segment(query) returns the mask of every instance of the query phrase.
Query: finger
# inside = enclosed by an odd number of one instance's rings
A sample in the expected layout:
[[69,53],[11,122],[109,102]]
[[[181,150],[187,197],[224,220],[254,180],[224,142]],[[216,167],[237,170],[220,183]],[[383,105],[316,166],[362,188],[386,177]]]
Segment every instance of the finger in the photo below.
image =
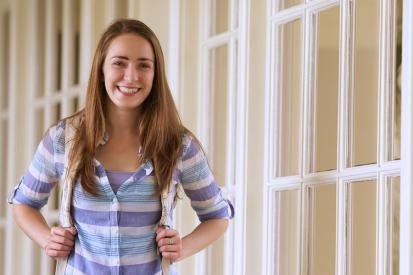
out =
[[73,236],[77,233],[73,234],[72,231],[73,233],[73,229],[69,228],[67,229],[60,227],[52,227],[51,231],[51,235],[56,235],[64,237],[68,239],[73,240],[75,239],[75,236]]
[[179,246],[177,245],[165,245],[159,248],[160,253],[161,252],[178,252],[179,248]]
[[74,244],[74,240],[68,239],[64,237],[56,235],[52,235],[49,237],[49,241],[52,242],[65,245],[68,246],[73,246]]
[[71,251],[73,248],[73,246],[68,246],[63,244],[52,242],[51,242],[47,245],[47,249],[49,249],[59,251]]
[[46,255],[47,255],[54,258],[57,257],[65,257],[69,255],[71,251],[65,251],[50,249],[46,249]]
[[175,242],[172,238],[162,237],[164,238],[160,238],[157,243],[159,248],[160,247],[167,245],[171,245],[175,244]]
[[170,237],[170,238],[172,237],[179,236],[178,231],[173,229],[166,229],[165,231],[165,235],[166,237]]
[[179,236],[179,235],[178,231],[171,229],[160,229],[157,234],[156,239],[157,243],[160,239],[165,238]]
[[159,241],[158,246],[162,246],[171,245],[180,245],[181,243],[181,239],[179,237],[176,237],[172,238],[163,238]]
[[56,235],[65,236],[73,236],[77,234],[76,228],[74,227],[62,228],[64,227],[52,227],[51,229],[51,233]]

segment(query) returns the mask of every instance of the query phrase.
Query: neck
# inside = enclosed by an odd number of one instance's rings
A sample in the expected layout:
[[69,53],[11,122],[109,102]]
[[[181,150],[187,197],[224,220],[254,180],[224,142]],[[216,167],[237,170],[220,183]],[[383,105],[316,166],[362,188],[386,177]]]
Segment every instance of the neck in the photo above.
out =
[[120,109],[116,107],[109,103],[108,105],[106,121],[106,126],[110,136],[114,136],[119,134],[122,135],[138,135],[138,127],[139,113],[137,109],[136,110]]

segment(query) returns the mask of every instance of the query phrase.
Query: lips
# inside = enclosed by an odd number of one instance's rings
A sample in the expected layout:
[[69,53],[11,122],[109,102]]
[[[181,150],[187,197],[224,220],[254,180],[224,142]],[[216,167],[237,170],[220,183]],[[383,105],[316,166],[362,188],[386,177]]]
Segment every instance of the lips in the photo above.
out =
[[123,95],[130,96],[137,94],[141,89],[142,88],[134,87],[129,87],[121,86],[117,86],[118,91],[122,93]]

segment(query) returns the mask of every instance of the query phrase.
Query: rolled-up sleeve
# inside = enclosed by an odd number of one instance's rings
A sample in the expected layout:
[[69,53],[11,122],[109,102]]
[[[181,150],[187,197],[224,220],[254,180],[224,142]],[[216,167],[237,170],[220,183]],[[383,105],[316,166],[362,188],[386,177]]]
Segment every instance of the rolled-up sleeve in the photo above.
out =
[[54,140],[56,131],[56,127],[51,127],[45,134],[36,151],[28,170],[15,187],[9,192],[8,201],[11,204],[25,204],[39,209],[47,203],[51,191],[54,187],[59,178],[55,163],[54,144]]
[[181,181],[184,191],[191,201],[191,205],[201,222],[210,219],[231,219],[234,215],[234,211],[231,203],[217,183],[210,168],[206,157],[200,145],[196,139],[188,135],[184,140],[184,147],[182,159]]

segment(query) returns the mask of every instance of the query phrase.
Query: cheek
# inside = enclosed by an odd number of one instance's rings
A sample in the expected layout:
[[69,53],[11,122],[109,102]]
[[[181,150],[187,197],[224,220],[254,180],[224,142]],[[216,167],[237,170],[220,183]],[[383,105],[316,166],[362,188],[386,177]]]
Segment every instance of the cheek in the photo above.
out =
[[145,79],[146,85],[151,86],[153,85],[154,77],[154,75],[147,75],[147,77]]
[[117,82],[121,77],[120,73],[114,70],[105,70],[104,72],[104,76],[105,86],[107,87],[109,86],[113,86],[115,82]]

